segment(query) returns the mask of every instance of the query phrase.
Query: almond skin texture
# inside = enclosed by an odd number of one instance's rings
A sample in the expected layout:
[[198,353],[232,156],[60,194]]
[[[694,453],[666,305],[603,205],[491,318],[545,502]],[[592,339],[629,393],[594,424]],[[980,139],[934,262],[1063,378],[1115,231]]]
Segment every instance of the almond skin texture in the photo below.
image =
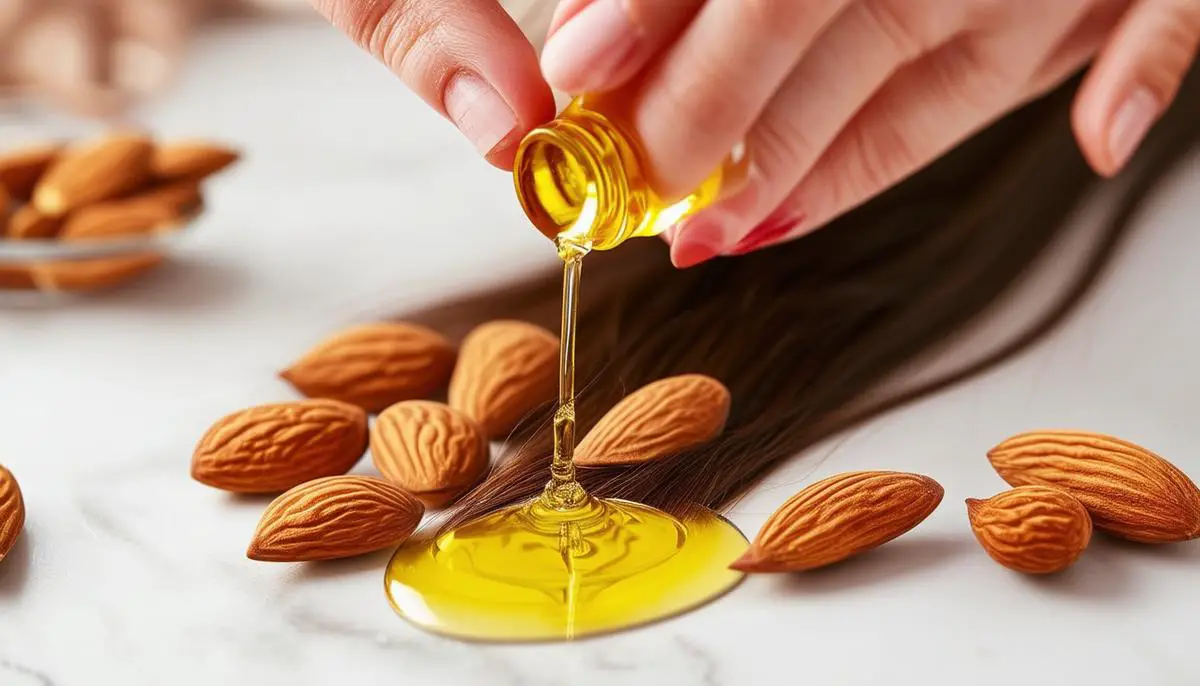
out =
[[147,183],[150,178],[150,165],[153,148],[152,142],[145,136],[134,134],[115,134],[97,141],[65,151],[43,176],[34,191],[32,202],[40,212],[49,216],[62,216],[79,207],[130,193]]
[[972,529],[979,543],[993,560],[1009,569],[1028,574],[1048,574],[1062,571],[1074,563],[1087,547],[1092,533],[1092,523],[1088,512],[1078,500],[1061,490],[1042,486],[1021,486],[984,500],[968,499],[966,505]]
[[274,500],[263,513],[246,556],[256,561],[289,562],[327,560],[351,557],[398,545],[408,539],[420,523],[425,509],[421,502],[399,487],[378,478],[362,476],[333,476],[310,481],[291,489]]
[[54,238],[58,233],[63,223],[61,218],[47,216],[41,213],[33,205],[24,205],[16,211],[10,219],[6,233],[6,237],[16,240],[43,239]]
[[14,476],[4,466],[0,464],[0,562],[12,550],[23,528],[25,517],[25,509],[20,488]]
[[356,405],[370,412],[378,412],[397,402],[428,397],[444,387],[453,370],[456,354],[453,345],[441,335],[425,327],[406,323],[376,323],[353,327],[324,340],[279,375],[306,396],[336,399]]
[[468,334],[461,345],[460,360],[450,383],[449,404],[477,422],[489,439],[505,439],[521,420],[537,407],[555,398],[557,390],[557,370],[560,339],[540,327],[520,321],[500,320],[481,325]]
[[731,568],[751,573],[788,572],[811,570],[838,562],[891,541],[915,527],[937,508],[944,494],[943,488],[931,478],[916,474],[881,471],[845,473],[828,478],[806,488],[791,498],[769,518],[744,556],[732,564]]
[[155,178],[165,180],[190,179],[199,180],[217,173],[239,161],[240,152],[217,144],[200,141],[186,141],[160,145],[154,152],[151,162],[151,171]]
[[55,161],[59,155],[63,146],[56,143],[49,143],[24,148],[0,155],[0,184],[6,188],[12,197],[24,201],[30,198],[36,185],[47,170]]
[[430,508],[440,508],[449,504],[480,481],[487,473],[489,462],[489,445],[478,426],[463,414],[444,404],[428,401],[407,401],[392,405],[379,415],[371,430],[370,446],[374,465],[386,479],[410,492]]
[[659,459],[707,442],[719,435],[725,426],[730,406],[730,393],[722,383],[708,376],[693,374],[662,379],[647,385],[624,398],[603,417],[578,445],[575,455],[575,463],[582,466],[603,466],[631,464]]
[[67,217],[58,238],[64,241],[90,241],[123,238],[166,232],[179,228],[184,222],[184,217],[165,206],[161,207],[147,204],[103,203],[81,208]]
[[359,407],[332,400],[308,400],[297,402],[257,406],[226,416],[213,425],[200,441],[193,456],[192,477],[201,483],[227,491],[245,493],[277,493],[317,478],[343,474],[353,467],[365,452],[367,441],[367,417]]
[[1189,540],[1200,536],[1200,490],[1186,475],[1158,455],[1126,441],[1095,433],[1075,431],[1041,431],[1017,435],[1003,442],[988,453],[989,460],[1001,477],[1012,486],[1043,485],[1061,489],[1079,500],[1090,513],[1095,528],[1127,540],[1145,543],[1163,543]]

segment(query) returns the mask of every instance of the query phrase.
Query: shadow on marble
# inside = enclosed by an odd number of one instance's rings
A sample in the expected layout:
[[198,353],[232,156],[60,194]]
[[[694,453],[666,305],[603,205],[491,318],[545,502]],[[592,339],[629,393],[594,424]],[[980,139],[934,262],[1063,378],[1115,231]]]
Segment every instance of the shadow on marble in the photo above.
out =
[[62,311],[74,309],[144,309],[176,312],[206,308],[231,298],[245,289],[248,280],[246,274],[228,265],[217,262],[183,258],[174,258],[154,271],[128,283],[103,291],[92,293],[41,294],[27,291],[0,291],[0,310],[15,311]]
[[359,574],[366,572],[374,572],[378,574],[382,583],[383,575],[388,562],[395,552],[395,548],[388,548],[369,554],[346,559],[310,562],[298,565],[295,570],[294,579],[298,581],[319,580]]
[[29,569],[32,563],[30,536],[28,531],[24,531],[18,539],[15,545],[0,564],[0,598],[7,596],[15,596],[22,588],[28,575]]
[[1132,560],[1123,549],[1114,546],[1115,540],[1104,537],[1095,537],[1085,552],[1074,565],[1060,573],[1042,576],[1018,575],[1029,588],[1051,595],[1090,601],[1115,600],[1135,587],[1134,570],[1129,568]]
[[947,564],[951,559],[970,554],[979,547],[971,537],[951,538],[900,538],[899,539],[877,549],[829,567],[801,573],[784,575],[779,588],[782,592],[799,594],[834,593],[883,582],[897,577],[921,573],[925,570]]

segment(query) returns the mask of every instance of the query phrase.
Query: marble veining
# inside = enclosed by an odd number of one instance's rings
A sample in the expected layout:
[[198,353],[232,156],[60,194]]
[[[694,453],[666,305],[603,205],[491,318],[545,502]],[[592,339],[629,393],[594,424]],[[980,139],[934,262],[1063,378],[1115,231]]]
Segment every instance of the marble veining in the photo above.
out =
[[[273,374],[319,338],[345,324],[393,314],[555,265],[556,257],[519,216],[508,177],[476,159],[470,146],[380,67],[327,26],[305,23],[287,26],[226,25],[203,39],[185,78],[170,96],[144,106],[135,119],[165,134],[224,138],[247,149],[245,165],[212,185],[210,209],[169,269],[109,295],[30,309],[0,309],[0,459],[20,478],[29,511],[25,535],[0,568],[0,686],[414,684],[513,686],[680,686],[930,684],[1200,684],[1194,637],[1200,634],[1200,544],[1154,549],[1098,541],[1076,568],[1061,578],[1030,580],[999,569],[974,545],[961,499],[988,496],[1005,487],[982,458],[984,450],[1013,432],[1049,425],[1101,429],[1145,444],[1200,477],[1200,439],[1194,422],[1200,324],[1194,305],[1200,240],[1200,159],[1194,160],[1159,193],[1115,271],[1077,316],[1042,346],[1001,369],[810,451],[769,478],[729,515],[751,535],[782,500],[817,478],[852,469],[902,469],[934,475],[946,488],[945,502],[923,526],[894,544],[841,567],[801,577],[755,578],[701,611],[631,632],[569,644],[502,646],[459,643],[420,633],[394,616],[382,595],[383,553],[327,565],[266,565],[245,560],[245,547],[268,498],[228,496],[191,482],[187,469],[194,444],[214,419],[244,406],[294,397]],[[93,130],[77,121],[0,110],[0,146],[38,135]],[[1079,245],[1069,242],[994,326],[1007,326],[1035,312]]]

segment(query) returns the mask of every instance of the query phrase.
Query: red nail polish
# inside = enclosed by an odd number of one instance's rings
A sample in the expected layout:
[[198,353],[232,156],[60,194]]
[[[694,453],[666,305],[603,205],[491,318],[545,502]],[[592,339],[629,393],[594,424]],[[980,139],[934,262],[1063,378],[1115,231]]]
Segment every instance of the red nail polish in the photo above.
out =
[[777,211],[761,223],[739,241],[730,252],[734,255],[740,255],[750,252],[781,239],[792,233],[805,218],[805,213]]

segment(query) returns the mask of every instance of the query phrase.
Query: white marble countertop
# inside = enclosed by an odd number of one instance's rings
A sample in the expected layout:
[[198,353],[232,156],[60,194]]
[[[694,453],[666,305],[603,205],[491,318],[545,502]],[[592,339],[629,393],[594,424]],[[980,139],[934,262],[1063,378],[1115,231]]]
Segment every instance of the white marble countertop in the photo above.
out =
[[[213,186],[210,211],[174,266],[133,287],[56,307],[0,311],[0,457],[21,479],[29,512],[23,541],[0,567],[0,685],[85,686],[104,684],[430,684],[663,686],[760,684],[1189,685],[1200,683],[1200,544],[1150,549],[1097,541],[1078,566],[1060,578],[1033,581],[1000,569],[979,550],[967,527],[962,498],[988,496],[1004,487],[982,457],[987,447],[1016,431],[1052,425],[1099,429],[1145,444],[1199,476],[1200,315],[1194,296],[1200,281],[1200,159],[1165,186],[1111,276],[1071,322],[1036,350],[982,378],[880,420],[786,467],[736,509],[731,518],[751,535],[783,499],[818,477],[849,469],[890,468],[929,473],[946,485],[946,502],[919,530],[855,563],[802,578],[755,578],[715,604],[681,618],[632,632],[574,644],[516,647],[467,645],[424,635],[393,615],[382,594],[383,555],[314,567],[250,563],[242,554],[264,502],[227,496],[191,482],[187,469],[193,444],[214,418],[243,406],[292,396],[273,373],[316,339],[344,324],[392,313],[554,262],[539,236],[524,226],[505,175],[478,161],[469,146],[378,66],[330,28],[313,26],[221,29],[205,39],[181,89],[138,115],[164,134],[216,136],[246,146],[247,162]],[[76,126],[67,120],[2,113],[0,144]]]

